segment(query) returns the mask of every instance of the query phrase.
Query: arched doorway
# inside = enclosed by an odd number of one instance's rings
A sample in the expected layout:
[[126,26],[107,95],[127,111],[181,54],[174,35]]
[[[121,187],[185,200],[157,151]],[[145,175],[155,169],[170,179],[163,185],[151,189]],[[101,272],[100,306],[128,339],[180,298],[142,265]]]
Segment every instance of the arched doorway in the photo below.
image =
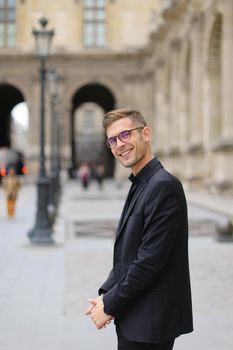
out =
[[103,163],[105,166],[107,176],[113,176],[114,168],[114,159],[110,151],[104,145],[105,138],[102,127],[103,114],[115,108],[115,99],[111,91],[106,87],[100,84],[92,83],[84,86],[77,90],[72,99],[71,120],[71,157],[73,165],[77,166],[79,162],[84,161],[91,163]]
[[11,112],[15,106],[24,101],[24,98],[21,92],[15,87],[11,85],[7,84],[1,84],[0,82],[0,99],[1,103],[0,108],[0,148],[5,147],[9,148],[12,147],[12,139],[11,135],[12,127],[11,129],[12,123]]

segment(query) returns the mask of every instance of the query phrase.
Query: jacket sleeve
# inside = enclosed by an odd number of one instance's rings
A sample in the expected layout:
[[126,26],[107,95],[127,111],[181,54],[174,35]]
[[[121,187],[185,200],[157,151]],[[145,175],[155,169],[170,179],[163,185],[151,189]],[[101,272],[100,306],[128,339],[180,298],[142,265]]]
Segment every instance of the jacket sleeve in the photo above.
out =
[[104,294],[110,289],[112,288],[115,283],[113,273],[113,269],[112,269],[107,279],[102,285],[99,289],[98,292],[99,295]]
[[103,298],[104,304],[104,309],[107,314],[117,317],[125,314],[130,307],[158,278],[165,267],[171,253],[174,242],[177,234],[178,228],[186,202],[183,192],[179,190],[179,186],[168,181],[164,181],[153,187],[146,200],[144,212],[145,216],[145,221],[142,240],[138,249],[138,253],[136,258],[130,266],[127,272],[118,283],[114,284],[111,289],[107,291]]

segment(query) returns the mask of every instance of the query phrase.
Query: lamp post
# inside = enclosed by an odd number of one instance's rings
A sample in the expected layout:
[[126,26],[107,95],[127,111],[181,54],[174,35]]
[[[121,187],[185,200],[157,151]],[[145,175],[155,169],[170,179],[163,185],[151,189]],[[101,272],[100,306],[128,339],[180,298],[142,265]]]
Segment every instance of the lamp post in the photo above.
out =
[[49,82],[49,86],[51,103],[51,153],[50,151],[51,159],[50,163],[51,167],[51,181],[50,200],[50,204],[53,208],[53,213],[55,217],[60,195],[60,165],[59,142],[59,123],[57,110],[58,98],[58,85],[59,77],[57,73],[53,68],[47,73],[47,78]]
[[51,237],[52,233],[49,221],[48,214],[48,197],[50,181],[46,175],[45,160],[45,91],[46,69],[45,63],[50,51],[51,41],[54,34],[54,30],[49,30],[46,28],[48,21],[46,18],[41,18],[39,21],[41,28],[37,30],[35,28],[32,32],[35,38],[36,50],[36,56],[40,62],[40,70],[39,68],[40,76],[40,135],[39,139],[40,143],[39,168],[39,172],[37,182],[37,209],[35,226],[29,231],[28,236],[33,244],[50,244],[54,242]]

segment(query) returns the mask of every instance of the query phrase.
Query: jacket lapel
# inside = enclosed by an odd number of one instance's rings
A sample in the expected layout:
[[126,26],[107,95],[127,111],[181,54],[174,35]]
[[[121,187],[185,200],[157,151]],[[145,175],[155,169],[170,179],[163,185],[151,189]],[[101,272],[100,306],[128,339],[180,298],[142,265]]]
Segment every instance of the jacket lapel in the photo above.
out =
[[144,168],[144,170],[143,176],[141,173],[141,176],[139,184],[134,196],[133,197],[131,202],[129,205],[127,212],[125,214],[125,208],[129,194],[129,192],[119,221],[119,223],[116,232],[116,237],[115,242],[116,242],[121,234],[126,223],[139,196],[145,188],[150,177],[159,170],[162,166],[160,162],[159,162],[157,158],[155,158],[150,162],[152,162],[152,166],[148,167],[147,166],[146,173]]
[[125,209],[126,211],[127,202],[129,198],[130,193],[130,189],[129,189],[125,202],[123,209],[121,213],[121,214],[117,227],[116,232],[116,236],[117,236],[121,227],[122,223],[124,219]]
[[[136,190],[135,194],[130,203],[127,211],[124,214],[125,209],[125,205],[119,222],[118,228],[117,226],[116,240],[118,239],[124,227],[125,223],[126,223],[139,196],[146,186],[147,182],[148,181],[141,181],[139,184],[137,189]],[[126,206],[126,203],[125,204]]]

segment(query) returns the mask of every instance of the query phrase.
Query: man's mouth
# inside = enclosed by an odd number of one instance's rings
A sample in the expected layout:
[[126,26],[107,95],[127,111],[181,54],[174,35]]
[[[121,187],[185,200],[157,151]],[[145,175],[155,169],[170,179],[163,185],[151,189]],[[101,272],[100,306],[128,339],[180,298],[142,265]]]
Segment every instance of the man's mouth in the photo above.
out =
[[129,154],[132,150],[130,149],[125,151],[124,151],[120,153],[119,154],[120,157],[123,157]]

